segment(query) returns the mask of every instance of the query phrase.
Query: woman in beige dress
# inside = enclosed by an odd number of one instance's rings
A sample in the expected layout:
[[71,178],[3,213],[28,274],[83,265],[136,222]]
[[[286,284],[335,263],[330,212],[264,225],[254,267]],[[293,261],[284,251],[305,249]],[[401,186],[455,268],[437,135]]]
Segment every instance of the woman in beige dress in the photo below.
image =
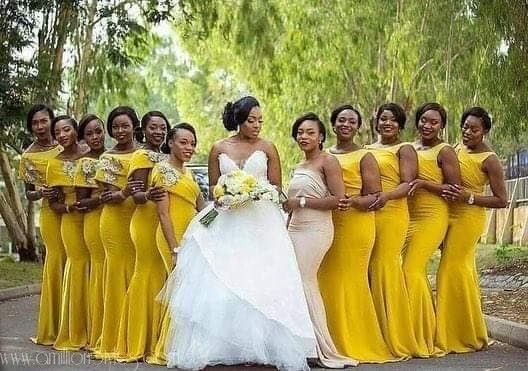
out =
[[328,330],[324,305],[319,289],[317,275],[321,263],[333,240],[332,210],[338,207],[339,199],[344,198],[344,187],[340,165],[335,157],[322,151],[322,145],[326,136],[325,128],[318,116],[312,113],[308,113],[297,119],[292,128],[292,135],[305,155],[305,161],[299,164],[292,177],[288,193],[288,199],[284,204],[284,208],[289,214],[288,230],[293,243],[302,279],[310,315],[314,328],[317,341],[317,355],[321,364],[326,367],[333,368],[340,368],[357,365],[357,361],[343,356],[338,353]]

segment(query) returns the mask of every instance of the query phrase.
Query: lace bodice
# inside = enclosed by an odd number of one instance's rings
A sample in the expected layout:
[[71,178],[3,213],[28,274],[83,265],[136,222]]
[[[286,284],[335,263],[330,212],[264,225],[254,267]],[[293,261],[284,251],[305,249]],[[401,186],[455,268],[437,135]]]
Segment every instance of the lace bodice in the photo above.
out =
[[219,166],[221,174],[226,174],[238,169],[240,169],[254,176],[258,179],[267,179],[267,164],[268,158],[265,152],[261,150],[256,150],[247,158],[240,168],[227,154],[221,153],[218,158],[219,162]]

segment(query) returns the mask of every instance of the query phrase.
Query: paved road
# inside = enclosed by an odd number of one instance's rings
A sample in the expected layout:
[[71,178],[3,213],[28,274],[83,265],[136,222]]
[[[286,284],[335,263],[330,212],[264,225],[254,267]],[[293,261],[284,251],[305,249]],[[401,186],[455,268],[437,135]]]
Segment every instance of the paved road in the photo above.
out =
[[[142,363],[126,364],[93,360],[89,359],[84,352],[55,352],[49,347],[35,345],[29,341],[29,337],[33,335],[36,319],[36,309],[38,305],[39,296],[32,296],[8,301],[0,302],[0,370],[58,370],[74,369],[93,370],[163,370],[163,368]],[[451,355],[438,359],[423,360],[415,359],[401,363],[378,365],[361,365],[355,370],[360,371],[373,369],[398,370],[509,370],[524,370],[528,368],[528,351],[513,347],[506,344],[496,343],[489,350],[481,352],[461,355]],[[258,367],[214,367],[214,371],[234,370],[257,371],[263,370],[270,371],[270,368]]]

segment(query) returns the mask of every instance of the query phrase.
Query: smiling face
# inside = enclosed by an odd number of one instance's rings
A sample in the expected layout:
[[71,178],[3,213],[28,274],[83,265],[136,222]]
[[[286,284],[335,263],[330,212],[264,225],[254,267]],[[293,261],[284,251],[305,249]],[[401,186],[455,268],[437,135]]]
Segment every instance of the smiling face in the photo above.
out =
[[377,121],[376,126],[378,132],[383,139],[391,139],[395,137],[399,136],[400,128],[395,115],[392,111],[388,110],[384,110],[379,117]]
[[336,118],[335,124],[333,126],[333,131],[337,136],[338,140],[343,141],[347,141],[353,139],[359,128],[359,118],[356,112],[349,109],[345,109],[338,114]]
[[39,139],[45,139],[49,138],[50,133],[50,129],[51,119],[48,112],[46,110],[42,110],[35,113],[31,120],[31,129],[33,134]]
[[181,128],[177,129],[172,138],[168,140],[168,145],[170,149],[171,156],[173,156],[182,162],[186,162],[190,161],[192,157],[195,152],[196,146],[196,140],[192,132],[186,129]]
[[90,148],[90,149],[95,151],[100,150],[104,147],[104,134],[105,136],[104,129],[102,123],[98,120],[94,119],[85,126],[83,139]]
[[74,145],[77,141],[77,133],[75,129],[69,120],[60,120],[55,123],[54,131],[54,135],[59,144],[66,149]]
[[432,140],[438,137],[441,130],[443,126],[442,118],[439,112],[435,110],[428,110],[423,113],[420,118],[418,124],[418,130],[421,136],[422,140]]
[[124,115],[119,115],[114,118],[111,125],[112,131],[112,137],[121,145],[125,145],[133,141],[133,134],[134,128],[131,120],[128,116],[123,114]]
[[250,139],[256,139],[259,135],[263,122],[263,118],[261,109],[257,105],[250,110],[248,117],[239,127],[239,132],[244,136]]
[[469,148],[473,148],[480,144],[483,140],[488,131],[485,129],[484,124],[480,118],[472,115],[468,115],[466,119],[461,128],[463,137],[462,136],[463,144]]
[[320,143],[322,140],[322,135],[320,131],[318,122],[311,120],[306,120],[301,123],[297,129],[296,140],[301,150],[305,152],[309,152],[319,148]]
[[164,141],[167,133],[167,124],[163,118],[158,116],[154,116],[149,119],[144,130],[147,143],[148,143],[155,147],[159,147]]

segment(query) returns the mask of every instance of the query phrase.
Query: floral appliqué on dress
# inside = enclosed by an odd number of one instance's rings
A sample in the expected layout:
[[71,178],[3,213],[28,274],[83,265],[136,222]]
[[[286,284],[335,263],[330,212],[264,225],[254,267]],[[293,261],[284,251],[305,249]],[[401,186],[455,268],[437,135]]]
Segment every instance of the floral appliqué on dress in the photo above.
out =
[[73,181],[75,177],[76,163],[73,161],[65,160],[63,163],[63,172]]
[[96,185],[95,177],[98,166],[98,161],[86,160],[81,163],[81,170],[84,177],[85,183],[89,185]]
[[159,166],[159,171],[162,176],[161,175],[162,185],[165,186],[172,186],[176,184],[180,179],[182,175],[181,172],[175,169],[167,163],[160,163]]
[[119,174],[123,169],[123,167],[120,161],[112,157],[108,156],[109,157],[102,157],[99,161],[99,166],[103,173],[104,182],[111,184],[116,182]]
[[154,163],[158,163],[162,161],[167,159],[168,156],[166,154],[152,151],[147,151],[146,153],[149,160]]
[[23,170],[24,168],[23,177],[25,182],[32,184],[40,185],[44,184],[44,177],[31,160],[27,159],[22,159],[23,163]]

